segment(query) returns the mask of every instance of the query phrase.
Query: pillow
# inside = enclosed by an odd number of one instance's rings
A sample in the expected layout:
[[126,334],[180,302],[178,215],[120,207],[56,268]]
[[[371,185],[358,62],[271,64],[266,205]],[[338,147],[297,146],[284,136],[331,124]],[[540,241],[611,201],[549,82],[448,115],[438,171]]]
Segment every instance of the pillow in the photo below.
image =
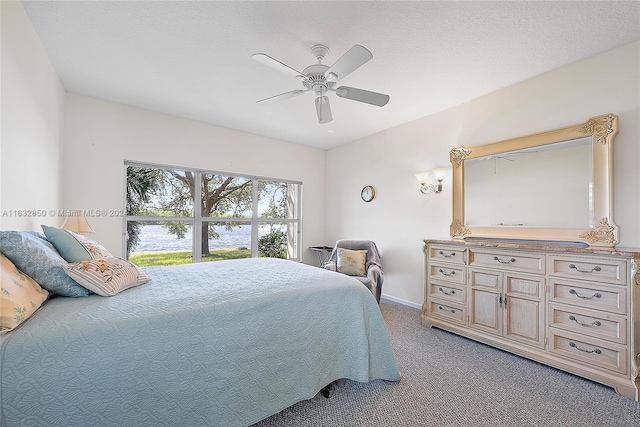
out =
[[42,287],[50,292],[64,296],[75,297],[88,296],[91,292],[80,285],[67,276],[61,266],[67,263],[49,242],[29,232],[11,231],[0,231],[0,251],[20,270],[32,278]]
[[135,265],[125,260],[113,257],[71,263],[63,266],[64,271],[73,279],[86,288],[102,296],[112,296],[126,289],[143,284],[151,280],[142,270]]
[[100,258],[113,257],[111,253],[100,244],[80,234],[73,232],[53,227],[41,225],[47,239],[57,250],[60,255],[68,262],[75,262]]
[[10,331],[30,317],[41,305],[47,298],[49,294],[46,290],[42,289],[34,280],[19,270],[15,266],[10,260],[0,253],[0,334]]
[[342,248],[337,248],[337,271],[341,273],[353,276],[366,276],[365,271],[365,263],[367,250],[350,250]]

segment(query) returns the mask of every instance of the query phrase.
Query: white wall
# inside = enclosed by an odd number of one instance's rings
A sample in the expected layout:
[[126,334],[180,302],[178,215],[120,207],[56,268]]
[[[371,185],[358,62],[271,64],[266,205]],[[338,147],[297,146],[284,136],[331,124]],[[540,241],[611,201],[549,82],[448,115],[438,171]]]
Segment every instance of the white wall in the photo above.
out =
[[[303,181],[303,247],[322,244],[324,240],[325,151],[149,111],[73,94],[67,94],[65,109],[65,139],[63,148],[64,166],[62,173],[63,205],[65,209],[108,210],[124,208],[124,160],[129,160],[291,180]],[[122,256],[123,228],[122,217],[88,219],[97,234],[91,236],[118,256]],[[315,254],[305,250],[304,262],[316,263]]]
[[[635,42],[509,87],[455,107],[328,151],[326,163],[326,237],[328,242],[343,238],[358,238],[375,240],[381,253],[385,276],[383,294],[418,305],[422,303],[424,274],[422,238],[448,238],[451,215],[451,176],[446,177],[442,194],[421,195],[414,173],[449,164],[449,150],[459,146],[476,146],[580,123],[591,117],[613,112],[620,117],[620,130],[614,144],[614,220],[620,227],[620,246],[640,247],[640,167],[640,42]],[[360,189],[369,183],[376,188],[376,197],[372,203],[363,203],[359,198]]]
[[60,149],[61,145],[64,107],[64,89],[21,3],[2,1],[0,5],[1,23],[1,93],[0,176],[0,229],[39,230],[41,224],[57,224],[57,217],[48,215],[42,217],[31,215],[26,217],[24,210],[36,210],[40,213],[58,209],[60,205]]

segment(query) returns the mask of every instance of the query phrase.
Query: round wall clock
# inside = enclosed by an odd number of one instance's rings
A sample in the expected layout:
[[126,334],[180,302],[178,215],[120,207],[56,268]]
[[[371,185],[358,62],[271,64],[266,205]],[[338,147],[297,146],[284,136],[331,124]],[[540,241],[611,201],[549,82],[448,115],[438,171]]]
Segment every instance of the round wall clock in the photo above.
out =
[[366,185],[361,191],[361,196],[362,200],[366,202],[370,202],[374,199],[375,195],[375,190],[373,186],[369,185]]

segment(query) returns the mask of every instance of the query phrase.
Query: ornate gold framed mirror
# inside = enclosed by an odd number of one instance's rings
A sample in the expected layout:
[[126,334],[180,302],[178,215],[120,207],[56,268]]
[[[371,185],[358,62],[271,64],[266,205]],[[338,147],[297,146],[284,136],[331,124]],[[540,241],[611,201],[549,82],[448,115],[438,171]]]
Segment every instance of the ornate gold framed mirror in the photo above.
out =
[[584,123],[527,136],[476,147],[459,147],[450,151],[453,174],[453,218],[449,233],[455,239],[488,238],[569,242],[579,242],[594,246],[612,247],[619,242],[619,229],[613,222],[612,205],[613,141],[618,132],[618,117],[610,114],[591,118]]

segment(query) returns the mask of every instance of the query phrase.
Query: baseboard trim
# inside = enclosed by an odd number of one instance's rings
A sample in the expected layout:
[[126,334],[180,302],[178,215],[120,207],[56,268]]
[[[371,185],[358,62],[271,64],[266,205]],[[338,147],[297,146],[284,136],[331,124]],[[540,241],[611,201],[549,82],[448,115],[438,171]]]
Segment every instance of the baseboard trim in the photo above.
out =
[[414,308],[421,309],[423,305],[409,301],[399,298],[384,294],[381,295],[381,299],[385,299],[389,301],[397,303]]

